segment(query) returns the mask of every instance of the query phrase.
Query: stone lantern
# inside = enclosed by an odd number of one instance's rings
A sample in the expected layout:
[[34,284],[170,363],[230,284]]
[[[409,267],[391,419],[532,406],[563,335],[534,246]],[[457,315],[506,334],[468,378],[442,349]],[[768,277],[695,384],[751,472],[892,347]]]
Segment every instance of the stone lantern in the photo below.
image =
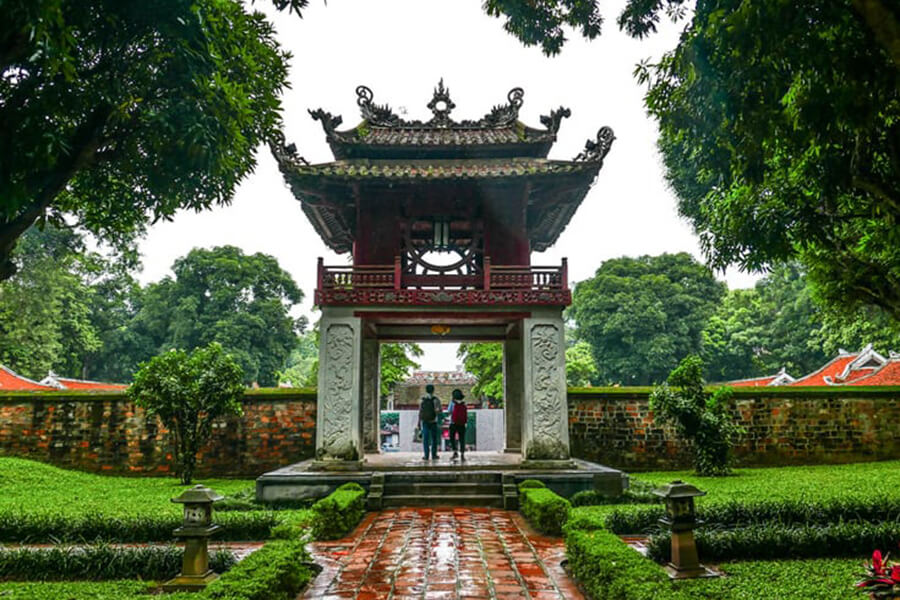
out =
[[715,574],[699,563],[698,554],[694,537],[694,530],[701,522],[697,520],[694,498],[706,495],[706,493],[689,484],[677,480],[652,492],[663,499],[665,503],[665,516],[659,522],[671,530],[671,560],[667,568],[671,577],[675,579],[705,577],[715,576]]
[[173,531],[173,535],[183,540],[185,545],[184,550],[182,572],[177,576],[163,585],[165,591],[200,591],[209,583],[219,576],[209,568],[208,538],[222,528],[212,523],[212,504],[224,498],[212,490],[201,485],[196,485],[170,501],[184,505],[183,524]]

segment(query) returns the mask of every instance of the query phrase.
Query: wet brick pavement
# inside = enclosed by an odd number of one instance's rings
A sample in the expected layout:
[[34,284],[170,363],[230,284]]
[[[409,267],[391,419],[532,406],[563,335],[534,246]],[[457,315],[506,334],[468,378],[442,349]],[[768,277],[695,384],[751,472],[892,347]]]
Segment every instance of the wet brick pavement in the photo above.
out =
[[317,542],[310,545],[314,560],[325,567],[302,598],[330,600],[353,598],[357,600],[380,599],[398,600],[447,599],[460,600],[522,598],[538,600],[578,600],[584,598],[561,566],[565,553],[563,539],[546,537],[535,534],[517,512],[491,509],[467,508],[408,508],[369,513],[351,536],[335,542]]

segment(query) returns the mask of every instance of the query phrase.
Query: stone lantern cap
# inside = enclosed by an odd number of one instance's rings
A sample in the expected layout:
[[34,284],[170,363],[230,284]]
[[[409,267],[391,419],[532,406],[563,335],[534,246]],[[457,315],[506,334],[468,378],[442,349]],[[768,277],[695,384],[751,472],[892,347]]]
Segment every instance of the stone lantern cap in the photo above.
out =
[[174,503],[189,504],[211,504],[224,498],[224,497],[211,489],[199,484],[185,491],[177,497],[170,500]]
[[692,485],[679,480],[676,480],[657,489],[652,492],[655,495],[665,499],[679,499],[705,496],[706,492],[700,490]]

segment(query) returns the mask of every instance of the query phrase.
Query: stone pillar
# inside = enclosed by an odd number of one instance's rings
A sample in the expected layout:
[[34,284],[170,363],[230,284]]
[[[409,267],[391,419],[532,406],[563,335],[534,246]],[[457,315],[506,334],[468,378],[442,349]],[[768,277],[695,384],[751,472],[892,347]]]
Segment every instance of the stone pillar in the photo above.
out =
[[523,429],[522,412],[525,379],[524,370],[524,352],[521,322],[511,326],[510,332],[504,343],[503,364],[505,427],[506,432],[505,447],[505,452],[514,453],[520,453],[522,448],[522,433]]
[[373,337],[363,337],[362,342],[362,375],[361,382],[362,388],[361,393],[363,428],[362,434],[364,453],[377,453],[380,449],[380,355],[379,350],[380,346],[378,340]]
[[359,467],[362,447],[360,414],[361,400],[361,318],[349,316],[336,317],[323,310],[320,326],[316,446],[316,468],[325,469],[332,468],[336,469]]
[[530,461],[569,461],[569,447],[567,393],[565,361],[564,323],[561,315],[541,318],[528,318],[523,320],[524,356],[524,400],[522,409],[523,421],[522,443],[523,459]]

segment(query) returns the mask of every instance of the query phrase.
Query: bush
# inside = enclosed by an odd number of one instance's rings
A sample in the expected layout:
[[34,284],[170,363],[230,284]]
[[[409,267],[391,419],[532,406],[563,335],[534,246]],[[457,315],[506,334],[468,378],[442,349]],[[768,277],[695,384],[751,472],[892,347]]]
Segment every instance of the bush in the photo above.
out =
[[269,543],[239,563],[227,573],[209,585],[203,592],[204,597],[219,600],[294,600],[315,574],[313,567],[309,563],[310,559],[301,541],[275,541]]
[[538,480],[534,479],[527,479],[518,484],[518,489],[520,492],[527,489],[539,489],[546,488],[546,485],[542,482]]
[[[41,581],[78,579],[95,581],[117,579],[142,579],[161,580],[171,578],[181,570],[183,550],[175,546],[117,547],[106,545],[91,546],[56,546],[48,548],[23,548],[0,550],[0,580]],[[235,562],[235,557],[229,551],[219,551],[210,556],[210,568],[220,573],[228,570]]]
[[[805,525],[755,524],[731,530],[706,530],[701,528],[695,532],[698,552],[702,560],[714,561],[747,559],[758,560],[788,558],[856,557],[868,555],[873,548],[893,548],[900,537],[900,523],[895,522],[879,523],[840,523],[828,525]],[[670,534],[666,532],[651,537],[647,543],[650,557],[658,561],[668,561],[670,552]]]
[[563,532],[565,534],[570,531],[580,530],[583,531],[589,531],[605,529],[606,513],[597,513],[586,507],[580,507],[570,511]]
[[315,514],[312,527],[314,537],[321,540],[338,539],[348,534],[359,522],[365,514],[365,491],[359,484],[348,482],[314,504],[312,508]]
[[[745,502],[730,501],[723,503],[702,505],[697,508],[697,515],[708,527],[731,528],[764,523],[788,525],[819,524],[823,525],[842,522],[871,521],[900,521],[900,499],[868,500],[849,498],[814,502],[794,500]],[[606,528],[617,534],[646,533],[659,529],[658,521],[665,513],[661,507],[615,509],[606,517]]]
[[553,535],[560,535],[566,523],[571,505],[566,499],[545,488],[527,488],[520,491],[520,510],[523,515],[537,530],[543,533]]
[[741,430],[730,414],[729,402],[732,392],[730,387],[717,388],[711,395],[706,392],[702,378],[703,362],[698,356],[687,356],[670,374],[666,383],[654,389],[650,396],[650,407],[660,424],[673,424],[679,434],[693,442],[694,466],[698,474],[713,476],[728,475],[733,439]]

